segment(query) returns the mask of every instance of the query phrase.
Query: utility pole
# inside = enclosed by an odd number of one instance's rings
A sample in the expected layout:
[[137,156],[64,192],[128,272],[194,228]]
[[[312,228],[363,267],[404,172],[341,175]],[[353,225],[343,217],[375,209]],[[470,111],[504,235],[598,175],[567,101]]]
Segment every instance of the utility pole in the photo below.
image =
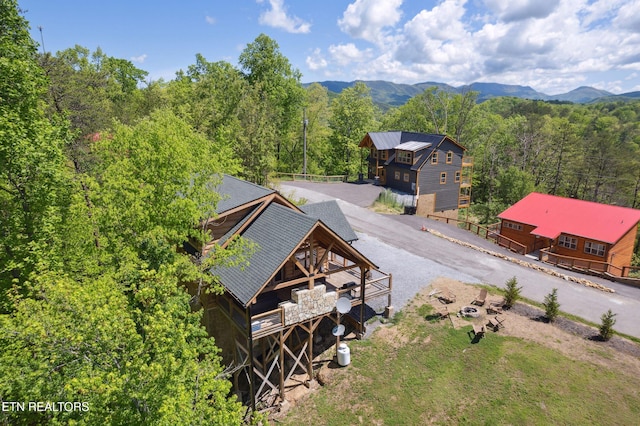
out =
[[43,32],[43,28],[42,26],[38,26],[38,27],[41,37],[42,46],[43,54],[46,54],[46,51],[44,43]]
[[302,172],[305,177],[307,173],[307,130],[308,120],[306,117],[306,109],[304,109],[303,112],[303,168]]

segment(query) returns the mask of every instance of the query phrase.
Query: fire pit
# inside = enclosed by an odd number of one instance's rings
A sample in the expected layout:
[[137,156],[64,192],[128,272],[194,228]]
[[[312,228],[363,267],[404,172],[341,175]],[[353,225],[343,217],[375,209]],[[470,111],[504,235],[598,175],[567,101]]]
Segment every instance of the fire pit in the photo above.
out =
[[470,306],[465,306],[460,309],[460,314],[461,316],[477,318],[480,314],[479,310],[477,308]]

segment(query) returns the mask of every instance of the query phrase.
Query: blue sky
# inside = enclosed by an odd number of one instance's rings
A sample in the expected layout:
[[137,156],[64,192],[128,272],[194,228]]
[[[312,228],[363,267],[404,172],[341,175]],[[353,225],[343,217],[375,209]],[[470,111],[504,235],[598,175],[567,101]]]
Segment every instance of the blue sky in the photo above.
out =
[[640,0],[336,0],[314,1],[292,0],[187,0],[169,2],[140,0],[18,0],[32,28],[32,38],[41,43],[40,26],[44,39],[44,48],[49,52],[57,52],[78,44],[93,50],[100,46],[107,55],[130,60],[149,73],[151,79],[172,79],[176,71],[192,65],[198,52],[210,61],[224,60],[236,65],[241,51],[261,33],[267,34],[279,44],[281,52],[303,75],[302,82],[333,80],[384,80],[409,84],[432,81],[458,85],[481,82],[527,85],[547,94],[563,93],[584,85],[619,93],[640,90]]

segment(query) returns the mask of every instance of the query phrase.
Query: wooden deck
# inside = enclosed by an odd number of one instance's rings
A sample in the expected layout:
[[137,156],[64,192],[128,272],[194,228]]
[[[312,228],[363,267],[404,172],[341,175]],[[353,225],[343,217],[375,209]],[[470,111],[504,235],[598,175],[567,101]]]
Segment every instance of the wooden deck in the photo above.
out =
[[[329,275],[324,282],[328,291],[337,291],[338,297],[345,296],[350,298],[352,307],[358,306],[363,302],[361,292],[359,271],[353,270],[342,270]],[[284,310],[280,306],[274,309],[251,316],[252,334],[253,338],[255,339],[277,333],[285,329],[284,320]],[[372,270],[370,276],[365,282],[364,303],[382,296],[390,296],[392,288],[392,276],[377,270]]]

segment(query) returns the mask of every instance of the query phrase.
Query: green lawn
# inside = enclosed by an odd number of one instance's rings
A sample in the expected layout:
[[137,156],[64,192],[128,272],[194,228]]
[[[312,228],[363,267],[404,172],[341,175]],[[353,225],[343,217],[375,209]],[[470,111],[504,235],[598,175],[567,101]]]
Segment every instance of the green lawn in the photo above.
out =
[[350,342],[352,365],[332,370],[334,375],[327,384],[289,411],[282,424],[299,425],[410,425],[441,424],[582,425],[589,424],[624,425],[637,424],[640,413],[640,378],[628,371],[615,371],[571,359],[540,345],[490,332],[478,343],[472,344],[467,333],[472,326],[457,330],[447,321],[440,322],[428,321],[431,306],[423,304],[413,312],[401,314],[390,328],[379,330],[368,340]]

